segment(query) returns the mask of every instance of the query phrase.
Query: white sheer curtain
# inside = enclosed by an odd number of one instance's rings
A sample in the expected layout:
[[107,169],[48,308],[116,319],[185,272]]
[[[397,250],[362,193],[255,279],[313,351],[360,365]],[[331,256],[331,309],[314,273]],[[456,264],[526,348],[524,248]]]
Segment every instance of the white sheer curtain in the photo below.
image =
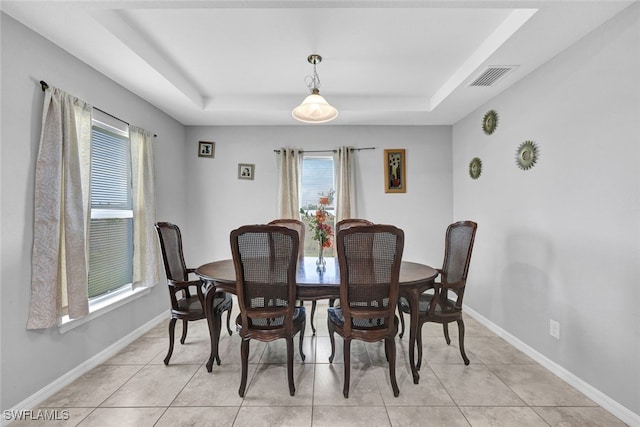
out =
[[153,145],[154,135],[146,130],[132,126],[130,128],[132,183],[134,244],[133,261],[133,288],[153,286],[159,282],[159,255],[154,226],[156,211],[155,188]]
[[299,151],[294,149],[280,148],[278,156],[278,171],[279,175],[278,186],[278,214],[279,218],[288,219],[300,219],[299,208],[299,191],[301,172],[302,157]]
[[355,188],[355,182],[353,160],[353,147],[340,147],[334,156],[336,184],[336,223],[344,219],[355,218],[356,214],[355,197],[356,193]]
[[71,319],[88,315],[87,283],[88,273],[88,228],[90,212],[89,187],[90,177],[91,112],[92,106],[56,88],[50,88],[45,91],[42,128],[39,151],[36,162],[34,211],[34,237],[32,253],[32,279],[30,308],[27,329],[40,329],[55,326],[62,315],[68,314]]

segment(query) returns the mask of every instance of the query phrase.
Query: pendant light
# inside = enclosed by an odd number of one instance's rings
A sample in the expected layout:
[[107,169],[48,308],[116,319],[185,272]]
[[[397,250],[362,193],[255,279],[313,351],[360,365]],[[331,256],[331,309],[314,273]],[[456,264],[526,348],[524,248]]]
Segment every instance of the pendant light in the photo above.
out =
[[309,123],[323,123],[328,122],[336,118],[338,114],[337,109],[331,105],[319,94],[320,80],[316,70],[316,65],[322,61],[322,56],[315,54],[311,54],[307,59],[309,63],[313,64],[313,76],[307,76],[305,80],[311,94],[306,97],[300,105],[293,109],[292,114],[293,118],[302,122]]

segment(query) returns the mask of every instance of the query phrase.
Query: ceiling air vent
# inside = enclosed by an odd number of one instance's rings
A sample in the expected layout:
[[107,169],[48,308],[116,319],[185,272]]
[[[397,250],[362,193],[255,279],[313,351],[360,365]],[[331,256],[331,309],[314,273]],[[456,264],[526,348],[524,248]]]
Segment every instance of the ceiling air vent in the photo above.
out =
[[468,85],[471,87],[488,87],[493,85],[517,67],[518,66],[490,66]]

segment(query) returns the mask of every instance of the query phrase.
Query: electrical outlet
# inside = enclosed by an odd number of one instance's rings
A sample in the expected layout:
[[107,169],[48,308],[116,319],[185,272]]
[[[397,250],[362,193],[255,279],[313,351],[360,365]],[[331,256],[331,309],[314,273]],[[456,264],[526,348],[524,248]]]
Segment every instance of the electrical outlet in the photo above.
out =
[[549,330],[550,335],[557,339],[561,338],[560,337],[560,323],[552,319],[550,319],[550,332]]

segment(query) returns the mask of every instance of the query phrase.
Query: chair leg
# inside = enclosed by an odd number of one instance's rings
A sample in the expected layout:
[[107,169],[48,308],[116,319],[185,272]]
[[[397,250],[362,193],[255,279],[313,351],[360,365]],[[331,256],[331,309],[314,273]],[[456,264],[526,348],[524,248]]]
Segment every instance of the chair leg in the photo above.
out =
[[403,313],[402,308],[401,310],[399,306],[398,309],[398,310],[401,327],[401,330],[399,334],[399,338],[402,339],[404,334],[405,329],[405,325]]
[[168,366],[170,359],[172,355],[174,345],[175,327],[177,320],[178,319],[173,318],[170,320],[169,327],[169,349],[167,354],[164,360],[164,364]]
[[239,396],[244,397],[246,389],[248,369],[249,344],[249,339],[242,338],[241,347],[241,358],[242,366],[241,383],[239,389]]
[[305,330],[305,323],[307,322],[303,322],[301,329],[299,333],[299,351],[302,361],[306,360],[305,359],[305,355],[303,351],[303,342]]
[[183,320],[183,329],[181,338],[180,343],[183,344],[184,344],[187,335],[188,327],[188,322],[187,320]]
[[221,313],[215,311],[208,320],[209,324],[211,350],[210,357],[206,365],[207,371],[211,373],[214,360],[220,365],[219,348],[219,340],[221,328]]
[[417,349],[418,349],[417,353],[418,359],[416,363],[416,369],[420,371],[421,365],[421,363],[423,355],[423,351],[422,334],[421,329],[422,331],[422,325],[421,323],[417,332],[416,341]]
[[290,395],[293,396],[295,395],[295,389],[293,373],[293,356],[294,350],[293,337],[290,336],[286,338],[287,352],[287,375]]
[[311,315],[310,322],[312,330],[313,335],[317,334],[316,333],[316,329],[314,325],[314,317],[316,309],[316,300],[312,301]]
[[459,344],[461,355],[464,361],[465,365],[469,365],[470,361],[467,356],[464,347],[464,340],[465,328],[464,323],[462,318],[461,318],[457,320],[459,332]]
[[388,358],[390,379],[394,396],[395,397],[399,397],[399,390],[396,378],[396,347],[395,342],[393,338],[386,338],[385,341],[385,348]]
[[329,357],[329,362],[332,363],[335,355],[335,345],[334,328],[332,323],[329,319],[327,323],[328,327],[328,331],[331,345],[331,353]]
[[448,323],[443,323],[443,330],[445,339],[447,343],[447,345],[450,345],[451,340],[450,339],[448,327]]
[[233,307],[233,301],[231,301],[230,304],[229,308],[227,311],[227,330],[230,336],[232,335],[232,330],[230,327],[230,318]]
[[344,355],[344,381],[343,394],[345,398],[349,398],[350,376],[350,349],[351,339],[344,339],[344,347],[343,351]]

